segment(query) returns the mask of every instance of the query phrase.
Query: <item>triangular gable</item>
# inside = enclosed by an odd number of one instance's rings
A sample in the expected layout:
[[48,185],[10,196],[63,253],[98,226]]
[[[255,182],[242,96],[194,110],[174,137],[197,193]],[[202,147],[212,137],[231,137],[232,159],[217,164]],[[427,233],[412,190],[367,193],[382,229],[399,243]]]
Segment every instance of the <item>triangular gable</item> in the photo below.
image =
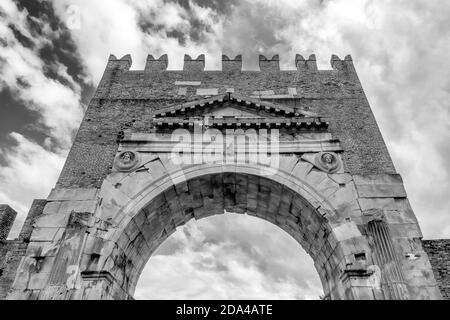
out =
[[208,117],[221,118],[227,117],[246,118],[253,118],[258,117],[257,113],[255,112],[250,112],[240,108],[232,106],[224,106],[223,108],[219,107],[215,108],[208,112],[204,112],[204,116]]
[[222,104],[227,101],[232,102],[236,102],[237,105],[243,105],[248,108],[255,109],[256,111],[263,110],[276,116],[291,117],[319,117],[315,114],[304,111],[297,111],[291,107],[271,102],[263,101],[234,94],[228,94],[224,95],[219,95],[206,99],[202,99],[173,106],[157,110],[154,116],[155,118],[162,117],[176,117],[190,110],[196,110]]

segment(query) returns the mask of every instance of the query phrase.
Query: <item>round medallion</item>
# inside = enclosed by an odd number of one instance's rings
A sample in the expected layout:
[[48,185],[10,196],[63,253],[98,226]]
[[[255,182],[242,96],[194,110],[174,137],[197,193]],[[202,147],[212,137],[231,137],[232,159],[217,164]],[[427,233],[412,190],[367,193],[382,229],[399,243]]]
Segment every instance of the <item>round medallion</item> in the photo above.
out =
[[114,163],[115,168],[119,171],[130,171],[137,167],[139,164],[139,154],[133,151],[123,151],[116,155]]
[[340,168],[340,161],[336,153],[330,152],[319,152],[315,157],[315,163],[318,168],[326,172],[331,173],[337,172]]

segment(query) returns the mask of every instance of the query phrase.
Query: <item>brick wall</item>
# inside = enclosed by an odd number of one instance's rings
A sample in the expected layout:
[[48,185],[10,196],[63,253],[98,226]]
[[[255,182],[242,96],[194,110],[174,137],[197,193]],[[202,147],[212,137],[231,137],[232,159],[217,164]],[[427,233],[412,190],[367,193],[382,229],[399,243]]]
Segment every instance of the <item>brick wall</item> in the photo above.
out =
[[0,204],[0,242],[6,240],[8,236],[15,219],[17,214],[18,213],[9,206],[4,204]]
[[438,240],[424,240],[422,241],[424,249],[428,256],[433,270],[434,275],[442,294],[443,298],[450,301],[450,239],[440,239]]

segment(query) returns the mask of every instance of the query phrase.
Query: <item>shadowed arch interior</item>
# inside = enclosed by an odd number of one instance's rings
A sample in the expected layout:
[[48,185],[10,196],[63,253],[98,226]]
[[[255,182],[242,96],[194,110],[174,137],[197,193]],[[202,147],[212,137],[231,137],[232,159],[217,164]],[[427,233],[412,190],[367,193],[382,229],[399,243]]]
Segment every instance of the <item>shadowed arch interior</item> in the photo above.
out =
[[[137,212],[124,229],[115,245],[110,262],[114,266],[110,269],[119,285],[125,292],[132,296],[141,273],[149,258],[162,242],[175,231],[177,227],[184,224],[191,219],[198,219],[226,212],[243,213],[256,216],[273,223],[292,236],[305,250],[315,262],[318,255],[324,255],[328,257],[333,254],[333,249],[327,240],[330,231],[330,227],[327,220],[304,199],[300,195],[289,188],[269,178],[248,174],[232,172],[225,172],[204,175],[173,185],[157,196],[149,203]],[[326,273],[333,271],[334,267],[314,264],[320,276],[325,294],[328,292],[328,279],[334,279]]]

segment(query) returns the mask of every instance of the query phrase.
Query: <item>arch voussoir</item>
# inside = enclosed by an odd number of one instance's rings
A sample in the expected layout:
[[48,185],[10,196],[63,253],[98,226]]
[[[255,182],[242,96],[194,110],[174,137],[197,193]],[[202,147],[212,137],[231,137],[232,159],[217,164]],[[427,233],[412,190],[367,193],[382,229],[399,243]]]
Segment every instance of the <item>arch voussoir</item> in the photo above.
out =
[[[118,230],[126,230],[125,235],[119,231],[111,235],[108,240],[119,243],[122,255],[135,262],[131,268],[132,276],[127,278],[127,288],[135,287],[129,279],[138,279],[134,275],[139,273],[152,253],[167,236],[179,226],[194,218],[199,219],[210,215],[236,211],[260,217],[277,225],[291,234],[305,249],[313,257],[317,257],[326,240],[326,233],[331,233],[327,218],[335,216],[334,210],[311,184],[323,185],[328,176],[316,173],[305,175],[305,181],[301,181],[297,177],[280,170],[273,176],[261,176],[260,168],[246,164],[236,165],[225,165],[218,163],[213,165],[182,166],[174,167],[170,173],[159,165],[148,166],[148,171],[138,175],[142,178],[138,188],[131,188],[124,185],[133,183],[132,174],[109,181],[109,191],[120,193],[124,196],[120,199],[129,203],[120,203],[123,212],[115,222]],[[299,165],[299,160],[292,158],[289,162],[291,167],[289,171],[293,172]],[[118,275],[127,271],[116,267],[114,274]],[[112,183],[120,180],[119,188],[113,188]],[[158,175],[153,174],[153,170],[161,170]],[[330,184],[336,184],[333,180]]]
[[[326,174],[315,169],[307,163],[293,157],[285,162],[290,166],[271,174],[257,166],[243,163],[226,165],[222,163],[181,166],[173,166],[170,173],[157,157],[152,165],[145,165],[146,170],[122,175],[116,175],[104,181],[105,189],[100,195],[104,195],[103,202],[98,209],[99,217],[105,218],[102,212],[111,207],[118,208],[110,218],[117,231],[106,234],[104,239],[119,246],[103,251],[102,264],[96,269],[111,268],[111,273],[116,280],[115,285],[131,296],[146,261],[162,242],[179,227],[191,219],[199,219],[228,211],[253,215],[271,222],[286,231],[303,246],[313,259],[317,268],[321,270],[320,275],[326,295],[331,298],[352,297],[362,294],[347,289],[362,280],[352,275],[359,264],[364,271],[371,262],[370,248],[354,221],[358,210],[354,182],[345,174]],[[367,273],[364,280],[370,291],[369,280],[371,275]],[[139,182],[134,186],[130,186],[137,178]],[[301,171],[301,178],[295,175]]]

